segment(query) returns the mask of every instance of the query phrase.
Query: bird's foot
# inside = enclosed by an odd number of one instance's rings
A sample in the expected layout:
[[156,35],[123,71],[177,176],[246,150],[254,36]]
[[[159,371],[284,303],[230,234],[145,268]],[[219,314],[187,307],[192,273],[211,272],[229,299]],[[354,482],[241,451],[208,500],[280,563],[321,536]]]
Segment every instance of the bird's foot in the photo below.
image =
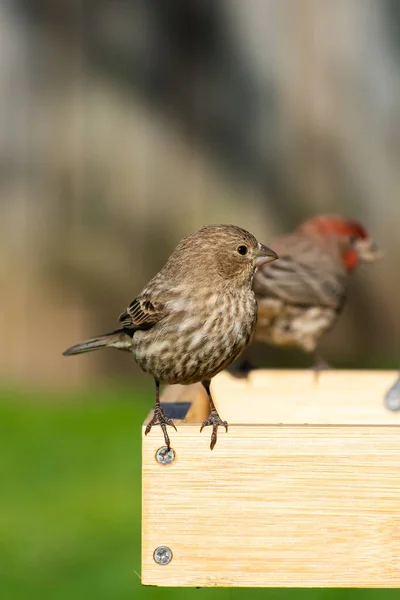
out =
[[162,429],[166,446],[170,449],[170,439],[167,432],[167,425],[171,426],[177,431],[176,427],[172,419],[169,419],[161,407],[159,408],[155,408],[153,417],[146,427],[145,432],[145,436],[149,433],[151,429],[155,425],[159,425]]
[[218,411],[211,411],[208,419],[204,420],[201,426],[200,433],[204,427],[212,425],[213,429],[211,436],[210,450],[213,450],[217,441],[217,431],[219,426],[225,427],[226,432],[228,432],[228,423],[222,420],[217,412]]
[[313,371],[317,372],[325,370],[330,370],[334,368],[326,361],[321,357],[316,357],[314,363],[311,367]]

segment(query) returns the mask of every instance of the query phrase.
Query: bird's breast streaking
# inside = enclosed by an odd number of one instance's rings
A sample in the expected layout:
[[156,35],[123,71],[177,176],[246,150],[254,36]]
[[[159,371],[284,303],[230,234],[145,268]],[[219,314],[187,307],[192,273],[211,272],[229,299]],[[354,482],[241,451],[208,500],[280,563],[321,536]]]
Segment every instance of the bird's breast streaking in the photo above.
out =
[[226,367],[232,360],[232,355],[238,356],[248,343],[254,329],[256,317],[256,302],[254,296],[243,290],[230,295],[216,292],[204,293],[182,301],[182,297],[174,304],[169,303],[170,314],[152,328],[151,333],[144,331],[137,331],[133,338],[133,351],[136,360],[143,370],[150,372],[163,382],[172,384],[177,382],[187,384],[215,375]]

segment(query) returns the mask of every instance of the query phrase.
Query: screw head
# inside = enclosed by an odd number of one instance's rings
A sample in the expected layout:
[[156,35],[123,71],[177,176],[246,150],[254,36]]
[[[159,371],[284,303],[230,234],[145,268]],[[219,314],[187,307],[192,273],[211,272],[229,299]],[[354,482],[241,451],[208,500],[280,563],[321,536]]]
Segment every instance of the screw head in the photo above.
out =
[[172,463],[175,459],[175,453],[173,449],[166,446],[163,446],[158,449],[156,453],[156,459],[160,464],[164,465],[168,465]]
[[155,550],[153,554],[154,561],[158,564],[162,565],[166,565],[170,563],[172,559],[173,555],[171,549],[166,546],[160,546],[155,549]]

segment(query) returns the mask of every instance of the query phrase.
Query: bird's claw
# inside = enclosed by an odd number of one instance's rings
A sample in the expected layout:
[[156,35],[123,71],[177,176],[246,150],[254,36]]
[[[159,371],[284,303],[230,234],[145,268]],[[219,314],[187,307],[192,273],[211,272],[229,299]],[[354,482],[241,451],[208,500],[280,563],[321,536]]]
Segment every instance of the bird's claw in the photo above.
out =
[[209,416],[208,419],[204,420],[199,431],[202,432],[203,428],[212,425],[213,429],[211,436],[210,450],[213,450],[217,441],[217,431],[219,426],[225,427],[226,432],[228,432],[228,423],[222,420],[217,412],[212,411]]
[[148,434],[154,425],[159,425],[162,429],[166,446],[170,449],[170,440],[169,436],[167,432],[167,425],[173,427],[177,432],[177,429],[172,419],[168,418],[163,409],[159,408],[160,409],[155,409],[153,417],[146,427],[145,431],[145,435],[149,435]]

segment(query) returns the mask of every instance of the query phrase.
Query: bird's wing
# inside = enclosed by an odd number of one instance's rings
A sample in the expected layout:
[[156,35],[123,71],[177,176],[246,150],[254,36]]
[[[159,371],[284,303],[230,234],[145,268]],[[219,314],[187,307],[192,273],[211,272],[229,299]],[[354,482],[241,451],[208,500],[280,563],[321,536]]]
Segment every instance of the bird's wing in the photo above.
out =
[[127,309],[120,315],[119,320],[124,328],[138,330],[136,329],[148,330],[166,316],[167,312],[165,305],[158,301],[153,301],[146,295],[141,295],[131,302]]
[[303,306],[322,306],[340,310],[346,296],[347,278],[346,273],[335,256],[307,239],[292,235],[282,239],[273,246],[279,256],[278,260],[263,267],[257,271],[254,280],[254,290],[259,299],[266,298],[277,298],[287,303]]

